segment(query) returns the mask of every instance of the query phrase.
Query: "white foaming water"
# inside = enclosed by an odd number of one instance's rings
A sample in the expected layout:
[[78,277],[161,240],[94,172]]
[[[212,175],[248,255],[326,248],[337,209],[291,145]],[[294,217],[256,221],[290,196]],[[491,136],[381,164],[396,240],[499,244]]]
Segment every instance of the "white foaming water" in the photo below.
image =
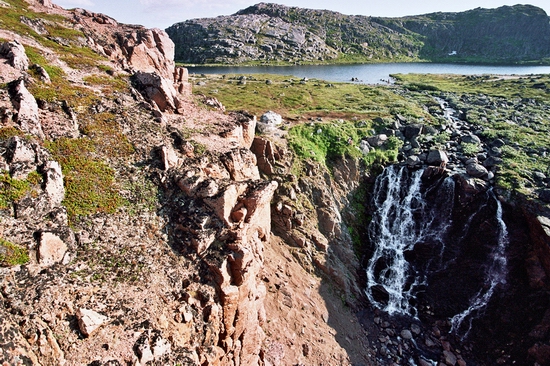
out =
[[491,255],[491,263],[486,272],[486,278],[487,290],[483,289],[476,294],[470,301],[470,306],[462,312],[456,315],[450,320],[452,325],[451,332],[455,333],[459,333],[464,321],[468,318],[467,329],[461,337],[464,340],[468,335],[471,329],[473,320],[478,313],[486,307],[498,286],[506,284],[507,270],[507,261],[505,252],[509,242],[507,227],[502,217],[503,212],[501,203],[490,190],[492,196],[495,200],[497,205],[496,216],[499,231],[498,242]]
[[[416,310],[410,303],[415,296],[418,286],[424,283],[424,279],[416,273],[405,258],[406,253],[413,250],[415,245],[428,239],[439,244],[443,252],[443,236],[447,229],[453,204],[454,190],[454,181],[448,177],[437,191],[444,195],[440,205],[429,207],[426,202],[421,192],[421,184],[422,170],[416,171],[408,178],[408,168],[392,166],[385,169],[381,176],[377,178],[374,194],[377,209],[369,226],[369,235],[374,247],[374,252],[367,266],[366,271],[368,280],[365,292],[372,304],[391,314],[397,313],[416,316]],[[376,300],[372,293],[374,289],[382,290],[388,295],[388,302],[384,304]]]

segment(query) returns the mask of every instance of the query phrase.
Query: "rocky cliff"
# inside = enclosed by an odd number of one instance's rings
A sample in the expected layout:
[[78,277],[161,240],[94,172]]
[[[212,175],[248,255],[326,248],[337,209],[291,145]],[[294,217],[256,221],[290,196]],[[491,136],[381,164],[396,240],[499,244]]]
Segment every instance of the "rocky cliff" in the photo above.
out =
[[191,20],[175,24],[166,30],[176,45],[176,60],[188,63],[215,63],[234,64],[255,62],[264,63],[294,63],[299,62],[316,63],[425,60],[429,61],[507,63],[541,60],[549,56],[550,28],[548,17],[543,10],[529,5],[506,6],[495,9],[476,9],[460,13],[438,13],[393,19],[345,15],[331,11],[305,9],[274,4],[261,3],[240,11],[233,15]]
[[[258,119],[246,111],[227,111],[214,96],[192,94],[186,69],[174,67],[172,42],[163,31],[121,24],[104,15],[80,9],[64,10],[46,1],[3,1],[0,60],[0,361],[9,365],[121,365],[172,364],[195,365],[360,365],[438,361],[445,364],[548,363],[550,333],[547,292],[550,285],[550,258],[547,210],[549,181],[542,169],[548,158],[546,117],[550,112],[546,99],[509,98],[470,93],[437,92],[418,82],[389,90],[360,86],[369,103],[368,117],[326,121],[318,116],[281,125],[281,116],[271,111]],[[467,238],[468,250],[448,263],[454,276],[435,275],[419,303],[419,319],[392,317],[363,300],[365,280],[358,256],[373,254],[373,244],[365,235],[365,220],[377,207],[368,200],[374,180],[383,167],[396,159],[405,170],[425,169],[426,186],[439,186],[441,176],[452,173],[458,187],[455,202],[461,208],[454,220],[459,232],[471,211],[482,212]],[[484,196],[497,183],[511,237],[509,286],[487,308],[488,315],[475,320],[471,341],[451,333],[447,316],[467,304],[483,277],[483,263],[499,222],[487,214]],[[548,80],[540,76],[510,80],[526,94],[531,91],[546,93]],[[438,254],[426,243],[406,256],[420,267]],[[261,87],[250,78],[238,86],[222,77],[242,97],[246,91],[258,99]],[[289,96],[308,81],[280,85]],[[478,84],[505,83],[499,78],[473,78]],[[335,102],[342,85],[326,85]],[[456,286],[463,267],[471,280]],[[372,115],[390,103],[386,117]],[[359,95],[345,92],[343,97],[355,103]],[[300,127],[304,133],[300,141],[291,129]],[[276,82],[261,81],[261,85],[274,89]]]

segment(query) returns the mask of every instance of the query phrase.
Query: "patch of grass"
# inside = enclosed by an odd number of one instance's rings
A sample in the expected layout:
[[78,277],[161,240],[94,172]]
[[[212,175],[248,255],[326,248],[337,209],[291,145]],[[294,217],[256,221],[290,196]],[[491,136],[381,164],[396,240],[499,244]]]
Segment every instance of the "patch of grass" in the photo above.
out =
[[159,200],[160,192],[157,185],[142,174],[135,174],[133,180],[127,183],[124,187],[123,195],[125,201],[124,205],[129,209],[129,213],[133,215],[142,210],[145,209],[151,212],[155,210]]
[[207,150],[207,149],[206,145],[200,143],[193,140],[188,141],[193,145],[194,149],[194,153],[196,156],[200,156],[204,154]]
[[[215,75],[209,75],[205,78],[191,76],[191,80],[204,81],[205,85],[194,85],[194,92],[216,98],[229,110],[246,110],[259,116],[269,109],[275,111],[284,117],[293,119],[298,118],[316,117],[339,118],[350,119],[354,117],[361,119],[369,119],[377,117],[390,117],[397,113],[414,118],[423,118],[430,121],[431,116],[423,110],[419,104],[397,94],[390,88],[347,83],[330,83],[320,80],[312,79],[305,82],[291,76],[274,75],[235,75],[222,77]],[[245,85],[238,84],[238,79],[245,76],[247,80]]]
[[12,243],[0,237],[0,266],[5,267],[11,266],[22,265],[28,263],[29,259],[29,255],[27,249]]
[[468,143],[462,142],[460,145],[462,149],[462,152],[467,156],[473,156],[479,152],[480,151],[480,147],[478,144],[474,143]]
[[288,140],[291,147],[300,158],[305,159],[313,159],[321,163],[326,165],[328,159],[332,159],[346,155],[350,157],[358,157],[362,154],[356,147],[359,142],[361,137],[367,135],[368,131],[366,127],[357,128],[353,123],[346,121],[335,121],[327,123],[319,123],[303,124],[292,127],[289,131],[288,136]]
[[114,92],[122,92],[128,90],[128,78],[120,76],[115,77],[107,75],[97,75],[84,76],[83,81],[90,85],[100,86],[102,90],[105,94],[111,94]]
[[61,164],[63,173],[66,193],[64,203],[72,222],[79,217],[96,213],[113,213],[124,203],[115,181],[115,171],[103,161],[95,157],[95,143],[90,139],[86,138],[76,139],[62,138],[55,141],[46,141],[45,146],[51,153],[53,158]]
[[131,155],[135,151],[133,146],[122,132],[114,114],[108,112],[104,112],[88,116],[84,116],[80,121],[80,128],[82,133],[90,138],[94,151],[100,151],[102,156],[113,157],[126,157]]
[[23,137],[24,133],[16,128],[11,126],[9,127],[4,127],[0,128],[0,141],[5,141],[12,137],[17,136]]

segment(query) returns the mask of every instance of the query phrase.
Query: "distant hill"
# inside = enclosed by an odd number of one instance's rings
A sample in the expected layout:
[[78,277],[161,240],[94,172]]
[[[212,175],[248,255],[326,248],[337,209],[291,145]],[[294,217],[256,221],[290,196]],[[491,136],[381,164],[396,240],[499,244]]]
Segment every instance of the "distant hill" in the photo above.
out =
[[306,9],[266,3],[260,3],[240,11],[233,15],[191,20],[175,24],[165,30],[176,44],[176,60],[188,63],[227,63],[232,64],[255,63],[323,63],[383,61],[432,61],[498,63],[550,62],[550,19],[543,9],[528,5],[505,6],[495,9],[478,9],[457,13],[436,13],[399,18],[386,18],[346,15],[332,11]]

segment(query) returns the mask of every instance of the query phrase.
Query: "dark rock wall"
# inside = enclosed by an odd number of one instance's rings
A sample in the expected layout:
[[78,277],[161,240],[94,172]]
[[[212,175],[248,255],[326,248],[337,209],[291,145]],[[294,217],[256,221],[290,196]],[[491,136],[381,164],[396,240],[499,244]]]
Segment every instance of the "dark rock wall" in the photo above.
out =
[[437,13],[401,18],[381,18],[344,15],[333,11],[305,9],[274,4],[261,3],[242,10],[231,16],[190,20],[175,24],[166,30],[176,45],[176,60],[193,63],[240,63],[252,61],[276,62],[327,61],[343,57],[353,57],[359,60],[383,60],[415,58],[430,60],[460,61],[464,60],[497,63],[539,60],[549,56],[550,36],[550,26],[548,17],[542,9],[527,5],[505,6],[495,9],[476,9],[459,13]]

